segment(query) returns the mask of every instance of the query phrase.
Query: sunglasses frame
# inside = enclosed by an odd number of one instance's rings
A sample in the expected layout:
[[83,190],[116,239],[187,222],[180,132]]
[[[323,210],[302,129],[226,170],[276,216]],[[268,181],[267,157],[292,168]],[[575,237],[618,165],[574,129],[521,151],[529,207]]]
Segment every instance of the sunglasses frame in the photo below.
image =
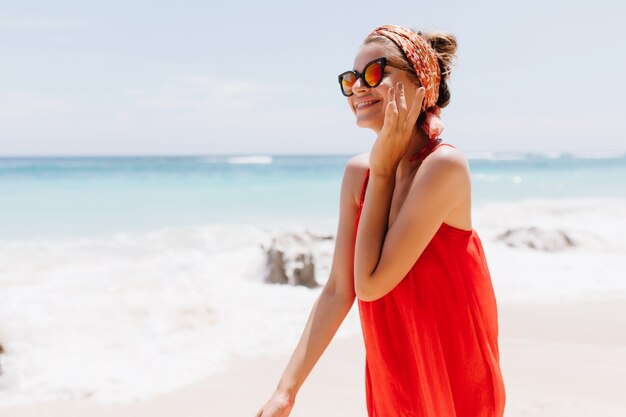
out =
[[[366,87],[372,88],[377,87],[382,81],[384,77],[384,68],[388,65],[386,57],[382,57],[373,60],[369,62],[365,65],[362,74],[355,70],[346,71],[342,73],[338,76],[338,79],[340,86],[341,91],[344,96],[349,97],[355,94],[351,91],[349,95],[345,93],[343,88],[342,79],[346,74],[352,74],[356,77],[355,82],[360,78],[363,82]],[[365,74],[369,66],[377,63],[380,62],[381,70],[381,77],[379,81],[374,85],[369,85],[365,78]]]

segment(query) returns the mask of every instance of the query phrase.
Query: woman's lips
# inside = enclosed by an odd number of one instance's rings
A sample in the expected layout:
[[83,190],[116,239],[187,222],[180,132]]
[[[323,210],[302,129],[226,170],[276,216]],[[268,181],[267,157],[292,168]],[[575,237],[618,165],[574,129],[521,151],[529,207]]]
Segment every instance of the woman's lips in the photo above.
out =
[[379,100],[371,100],[373,101],[363,102],[366,104],[358,104],[355,106],[355,110],[358,111],[362,110],[367,109],[379,103],[381,101]]

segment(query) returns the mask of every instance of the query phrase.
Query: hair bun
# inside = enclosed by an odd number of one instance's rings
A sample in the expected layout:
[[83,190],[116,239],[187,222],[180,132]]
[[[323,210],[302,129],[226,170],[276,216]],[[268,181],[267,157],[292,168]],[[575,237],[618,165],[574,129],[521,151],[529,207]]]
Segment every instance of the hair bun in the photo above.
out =
[[458,45],[456,37],[452,33],[440,31],[427,32],[419,31],[415,32],[430,43],[437,57],[441,73],[441,81],[439,89],[439,97],[437,102],[437,106],[443,108],[450,102],[450,93],[447,84],[451,71],[451,67],[456,65],[458,58],[456,54]]

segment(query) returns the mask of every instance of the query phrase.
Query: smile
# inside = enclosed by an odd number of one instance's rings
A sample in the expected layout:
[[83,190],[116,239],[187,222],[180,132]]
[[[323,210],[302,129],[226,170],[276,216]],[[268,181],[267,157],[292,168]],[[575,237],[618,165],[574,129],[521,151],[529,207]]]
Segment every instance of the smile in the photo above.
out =
[[355,110],[359,110],[363,109],[368,108],[379,102],[381,100],[374,100],[370,101],[359,103],[355,105]]

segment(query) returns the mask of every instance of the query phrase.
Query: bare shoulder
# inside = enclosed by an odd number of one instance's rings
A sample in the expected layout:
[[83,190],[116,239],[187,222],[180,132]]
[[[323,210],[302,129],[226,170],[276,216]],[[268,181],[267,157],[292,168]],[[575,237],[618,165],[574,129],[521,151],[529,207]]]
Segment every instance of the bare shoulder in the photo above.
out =
[[364,173],[369,167],[369,152],[358,154],[349,159],[346,164],[346,168],[347,167],[358,169],[362,169]]
[[438,172],[442,170],[463,174],[469,177],[470,173],[468,160],[463,152],[456,147],[446,146],[441,146],[438,148],[425,158],[423,162],[424,168],[423,170],[431,173]]
[[343,182],[348,186],[344,189],[349,189],[357,206],[358,206],[362,186],[366,172],[369,167],[369,152],[360,154],[354,156],[348,160],[345,166]]
[[449,146],[440,146],[423,160],[423,168],[420,168],[414,180],[415,184],[419,182],[430,189],[433,194],[437,189],[444,200],[454,202],[451,211],[444,221],[458,228],[467,229],[471,228],[471,181],[471,173],[467,158],[463,152],[457,148]]

